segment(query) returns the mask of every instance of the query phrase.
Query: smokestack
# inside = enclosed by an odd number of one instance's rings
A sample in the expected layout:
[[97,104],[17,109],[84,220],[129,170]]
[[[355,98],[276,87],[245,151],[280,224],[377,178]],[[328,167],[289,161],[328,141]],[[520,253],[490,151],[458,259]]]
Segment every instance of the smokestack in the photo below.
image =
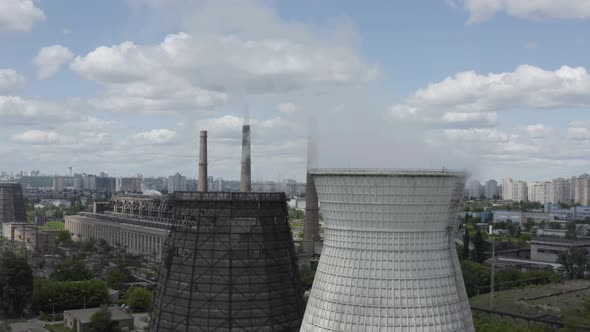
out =
[[251,157],[250,150],[251,152],[250,139],[250,125],[243,125],[242,136],[242,148],[241,171],[241,182],[240,187],[242,192],[251,192]]
[[317,160],[317,152],[313,136],[315,135],[315,129],[312,123],[309,128],[310,130],[308,140],[308,148],[307,165],[308,169],[306,179],[306,208],[304,229],[303,246],[304,254],[313,255],[314,253],[315,242],[320,240],[319,231],[319,208],[318,197],[313,177],[310,173],[309,170],[317,166],[316,164]]
[[198,190],[198,191],[203,192],[208,192],[208,185],[207,162],[207,131],[200,131],[200,143],[199,166]]

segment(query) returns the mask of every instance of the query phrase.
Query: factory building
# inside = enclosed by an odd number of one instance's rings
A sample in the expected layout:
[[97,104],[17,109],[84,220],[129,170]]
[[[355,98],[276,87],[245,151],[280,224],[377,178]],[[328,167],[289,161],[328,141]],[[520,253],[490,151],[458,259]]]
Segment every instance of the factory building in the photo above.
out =
[[65,228],[69,231],[73,241],[104,240],[111,246],[123,248],[130,254],[141,255],[151,261],[161,261],[161,249],[168,231],[169,215],[166,214],[167,199],[156,196],[137,196],[117,196],[106,204],[96,204],[93,213],[80,212],[76,215],[64,216]]
[[463,193],[465,178],[463,173],[445,171],[381,170],[316,170],[310,170],[314,180],[324,220],[324,244],[301,329],[302,332],[321,331],[474,331],[471,312],[453,239],[457,213]]
[[582,248],[590,251],[590,240],[586,239],[576,240],[557,237],[542,236],[533,238],[530,242],[531,254],[531,260],[536,261],[552,263],[556,263],[559,253],[574,248]]

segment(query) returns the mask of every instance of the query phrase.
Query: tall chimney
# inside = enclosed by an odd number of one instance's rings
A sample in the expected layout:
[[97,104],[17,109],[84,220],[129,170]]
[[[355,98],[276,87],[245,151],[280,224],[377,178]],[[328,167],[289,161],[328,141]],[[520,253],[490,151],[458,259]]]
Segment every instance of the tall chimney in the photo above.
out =
[[320,240],[319,231],[319,208],[318,197],[313,177],[310,173],[309,170],[317,166],[317,150],[315,142],[315,137],[316,133],[315,122],[310,120],[308,141],[307,162],[306,191],[306,209],[303,242],[303,249],[305,254],[313,255],[314,253],[315,242]]
[[207,131],[204,130],[200,132],[200,143],[199,166],[198,190],[198,191],[203,192],[207,192],[208,190],[207,157]]
[[251,192],[251,157],[250,153],[251,149],[250,144],[250,125],[243,125],[242,134],[242,148],[241,171],[241,179],[240,188],[242,192]]

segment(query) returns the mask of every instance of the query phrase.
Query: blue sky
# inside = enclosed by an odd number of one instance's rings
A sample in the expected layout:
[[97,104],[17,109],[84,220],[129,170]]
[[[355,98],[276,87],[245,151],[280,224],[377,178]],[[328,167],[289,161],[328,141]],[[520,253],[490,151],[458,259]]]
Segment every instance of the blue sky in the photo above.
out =
[[590,1],[566,0],[553,3],[534,0],[375,1],[368,4],[357,1],[233,1],[129,0],[124,1],[4,0],[0,3],[0,41],[4,46],[0,58],[0,153],[12,154],[0,164],[0,169],[11,171],[38,169],[51,174],[63,174],[70,165],[75,171],[92,173],[168,175],[178,172],[195,177],[198,130],[210,130],[210,175],[238,179],[240,126],[249,119],[253,127],[253,176],[259,180],[275,180],[282,176],[304,180],[309,122],[315,122],[318,131],[312,135],[319,148],[319,167],[448,167],[466,169],[479,179],[511,177],[532,181],[575,175],[590,170],[590,92],[589,55]]

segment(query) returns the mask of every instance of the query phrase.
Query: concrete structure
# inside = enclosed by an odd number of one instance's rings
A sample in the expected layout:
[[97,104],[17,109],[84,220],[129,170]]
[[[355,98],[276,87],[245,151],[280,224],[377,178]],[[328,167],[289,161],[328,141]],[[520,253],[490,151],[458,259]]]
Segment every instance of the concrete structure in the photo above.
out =
[[169,211],[174,217],[171,231],[164,244],[164,258],[159,274],[156,296],[150,322],[150,331],[298,331],[301,323],[304,304],[292,235],[289,227],[285,194],[279,193],[221,193],[185,192],[172,194],[169,199]]
[[187,190],[187,186],[186,177],[177,172],[176,174],[168,177],[168,193],[173,193],[177,191],[185,191]]
[[[83,332],[89,332],[93,331],[91,324],[91,316],[100,310],[100,308],[87,308],[89,309],[70,310],[66,310],[63,314],[65,326],[74,331]],[[118,331],[124,330],[131,331],[134,329],[134,319],[132,315],[123,311],[119,308],[115,306],[107,307],[111,314],[111,320]]]
[[535,237],[530,241],[531,253],[531,260],[551,263],[555,263],[557,261],[559,253],[572,248],[579,248],[590,249],[590,240],[587,239],[583,240],[576,240],[554,237]]
[[21,184],[15,183],[0,183],[0,224],[10,222],[22,222],[26,221],[26,213],[24,199]]
[[207,149],[207,131],[200,131],[200,145],[199,160],[198,187],[198,191],[203,192],[208,192],[208,186],[209,178],[208,180]]
[[493,199],[499,195],[498,185],[496,181],[492,179],[488,181],[487,181],[485,185],[485,198],[488,199]]
[[250,131],[250,125],[244,125],[242,131],[242,151],[241,166],[240,189],[243,192],[247,192],[251,191],[251,154]]
[[64,177],[60,176],[57,176],[53,178],[53,189],[54,191],[59,193],[64,192],[65,187],[64,182]]
[[457,225],[457,215],[465,183],[465,174],[456,172],[419,170],[312,170],[324,220],[324,244],[304,318],[301,331],[474,331],[470,308],[453,239],[454,230]]

